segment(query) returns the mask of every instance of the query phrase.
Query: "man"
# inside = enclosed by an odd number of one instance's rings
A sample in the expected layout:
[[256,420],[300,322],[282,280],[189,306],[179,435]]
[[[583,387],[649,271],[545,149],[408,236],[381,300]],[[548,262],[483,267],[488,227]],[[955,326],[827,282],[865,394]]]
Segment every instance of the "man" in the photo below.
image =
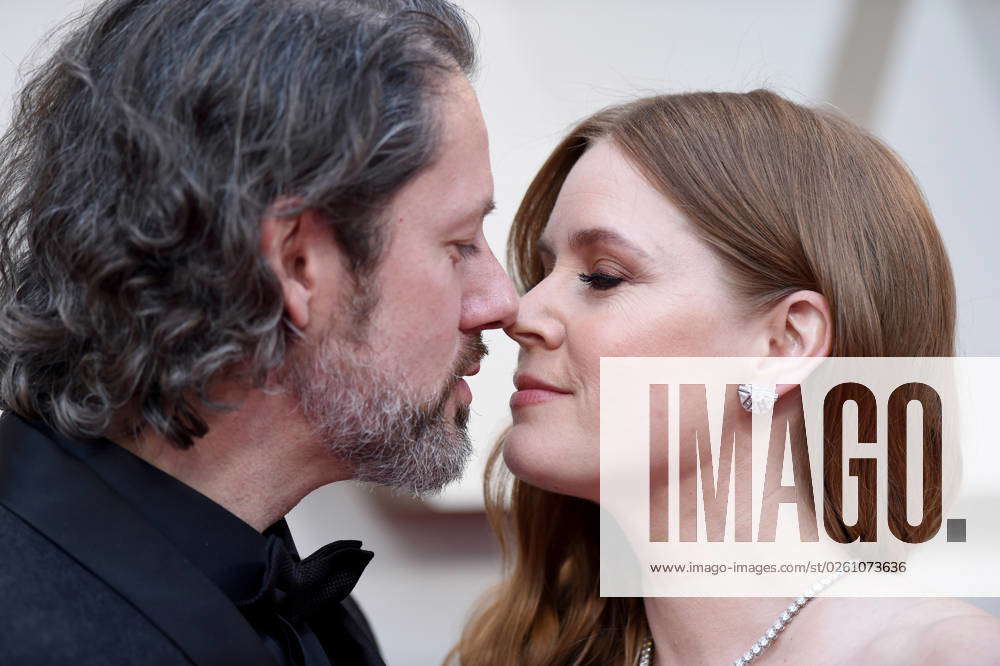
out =
[[474,45],[460,11],[442,0],[107,0],[79,23],[28,83],[0,152],[0,527],[0,664],[382,664],[374,637],[348,595],[372,555],[353,541],[336,541],[300,563],[282,517],[308,493],[323,484],[351,478],[421,493],[437,490],[458,476],[470,451],[465,429],[471,394],[462,376],[476,373],[485,350],[479,333],[513,323],[517,303],[510,282],[485,243],[481,222],[493,203],[486,131],[468,77],[474,65]]

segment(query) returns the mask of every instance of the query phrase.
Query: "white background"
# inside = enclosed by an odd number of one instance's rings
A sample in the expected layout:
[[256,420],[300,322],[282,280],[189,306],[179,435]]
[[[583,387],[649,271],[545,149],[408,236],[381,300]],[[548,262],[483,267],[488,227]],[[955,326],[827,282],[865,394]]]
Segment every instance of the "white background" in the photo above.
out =
[[[960,354],[1000,356],[1000,279],[993,268],[1000,263],[995,196],[1000,178],[1000,41],[1000,3],[992,0],[755,0],[751,1],[557,0],[466,0],[461,3],[480,23],[483,66],[477,84],[491,136],[499,210],[486,222],[492,247],[502,253],[509,220],[530,178],[556,142],[575,121],[601,107],[645,93],[708,89],[747,90],[765,85],[801,101],[836,104],[886,140],[908,162],[925,191],[949,247],[959,290]],[[482,516],[477,511],[481,466],[474,466],[466,479],[437,503],[448,511],[395,506],[361,488],[342,483],[318,490],[289,516],[303,554],[334,538],[361,538],[377,555],[355,592],[377,628],[388,662],[394,666],[437,664],[457,636],[469,606],[499,575],[498,555]],[[78,0],[0,0],[0,124],[5,124],[11,96],[19,85],[16,70],[47,30],[88,3]],[[470,382],[476,397],[472,432],[481,451],[487,449],[508,418],[506,408],[516,349],[499,334],[487,338],[493,351],[482,372]]]

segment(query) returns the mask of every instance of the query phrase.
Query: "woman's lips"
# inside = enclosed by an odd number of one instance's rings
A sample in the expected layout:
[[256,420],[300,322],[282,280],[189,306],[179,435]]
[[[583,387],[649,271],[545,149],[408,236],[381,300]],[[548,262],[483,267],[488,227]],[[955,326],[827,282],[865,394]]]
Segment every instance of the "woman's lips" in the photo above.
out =
[[571,394],[571,392],[543,381],[527,373],[517,373],[514,378],[514,383],[517,390],[511,397],[510,402],[511,409],[547,402]]
[[535,404],[540,404],[557,398],[564,397],[571,394],[542,389],[527,389],[517,391],[511,395],[510,406],[513,409]]

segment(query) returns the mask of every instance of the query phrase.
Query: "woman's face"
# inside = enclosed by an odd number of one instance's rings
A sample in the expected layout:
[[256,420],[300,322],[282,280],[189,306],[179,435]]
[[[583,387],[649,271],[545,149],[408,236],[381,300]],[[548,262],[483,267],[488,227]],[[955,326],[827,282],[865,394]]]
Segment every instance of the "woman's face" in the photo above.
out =
[[604,140],[595,143],[573,167],[561,190],[539,244],[546,277],[522,298],[516,323],[505,330],[521,347],[511,406],[514,425],[505,442],[504,458],[512,473],[528,483],[554,492],[597,500],[599,483],[599,360],[601,356],[727,356],[766,355],[755,342],[764,323],[752,317],[727,280],[721,262],[674,205],[648,183],[612,142]]

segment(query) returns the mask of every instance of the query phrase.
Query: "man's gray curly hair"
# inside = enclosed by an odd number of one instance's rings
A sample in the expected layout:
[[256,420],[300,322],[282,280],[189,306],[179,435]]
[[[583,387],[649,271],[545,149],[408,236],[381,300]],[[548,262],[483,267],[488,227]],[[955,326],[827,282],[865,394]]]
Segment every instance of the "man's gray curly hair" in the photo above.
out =
[[150,426],[183,449],[208,431],[202,407],[225,408],[207,395],[212,380],[233,369],[261,386],[271,369],[280,366],[295,330],[284,317],[280,285],[259,252],[259,222],[276,200],[296,201],[288,215],[311,209],[327,220],[356,278],[370,274],[379,262],[385,234],[378,216],[394,193],[433,159],[439,142],[432,91],[444,72],[471,74],[476,60],[473,39],[463,13],[445,0],[109,0],[74,24],[54,55],[34,72],[20,96],[12,123],[0,142],[0,408],[43,421],[70,438],[104,437],[124,419],[133,435]]

